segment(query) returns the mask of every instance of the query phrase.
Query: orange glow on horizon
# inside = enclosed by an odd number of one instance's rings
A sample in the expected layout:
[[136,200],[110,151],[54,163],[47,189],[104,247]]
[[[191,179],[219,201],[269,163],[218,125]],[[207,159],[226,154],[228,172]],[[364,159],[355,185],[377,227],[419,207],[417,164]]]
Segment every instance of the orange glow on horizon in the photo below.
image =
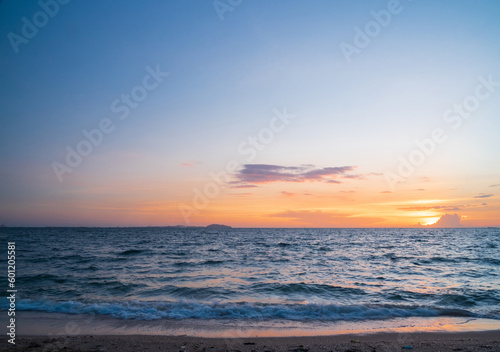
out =
[[[37,226],[51,226],[55,224],[62,226],[169,226],[174,225],[205,226],[212,223],[219,223],[237,227],[315,227],[319,228],[340,227],[414,227],[434,224],[445,214],[459,214],[463,226],[500,226],[500,196],[493,195],[487,199],[476,197],[476,193],[462,192],[440,185],[433,187],[427,183],[428,190],[415,192],[422,185],[416,184],[401,185],[393,192],[385,191],[386,183],[374,177],[366,180],[349,180],[339,184],[329,184],[321,182],[282,182],[268,183],[246,188],[222,187],[216,196],[203,198],[194,193],[193,189],[203,190],[203,180],[192,181],[183,179],[149,182],[125,180],[93,187],[79,187],[71,190],[71,198],[54,200],[33,206],[30,219]],[[21,222],[25,219],[20,210],[12,206],[7,215],[14,221]]]
[[435,224],[440,218],[441,217],[429,217],[431,218],[426,218],[421,221],[421,224],[426,226]]

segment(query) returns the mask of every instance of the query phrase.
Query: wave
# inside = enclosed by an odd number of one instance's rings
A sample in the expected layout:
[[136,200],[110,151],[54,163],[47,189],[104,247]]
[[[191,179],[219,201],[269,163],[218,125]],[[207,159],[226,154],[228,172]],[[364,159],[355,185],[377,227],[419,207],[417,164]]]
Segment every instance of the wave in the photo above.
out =
[[225,260],[207,260],[202,263],[202,265],[214,265],[221,264],[225,262]]
[[210,260],[200,261],[196,261],[192,260],[194,261],[179,261],[172,264],[173,266],[178,267],[186,267],[195,266],[212,265],[216,265],[228,262],[227,260]]
[[277,283],[257,283],[249,287],[249,290],[260,293],[267,293],[288,295],[293,294],[313,294],[330,297],[348,294],[355,295],[364,295],[367,293],[361,289],[357,288],[320,284],[292,283],[285,284]]
[[141,254],[145,251],[141,250],[135,249],[130,249],[128,250],[123,251],[120,253],[117,254],[120,255],[126,255],[124,256],[130,255],[134,255]]
[[42,285],[47,284],[47,282],[61,284],[67,282],[66,278],[59,276],[54,275],[45,273],[41,274],[37,274],[24,276],[19,277],[18,280],[24,284],[28,284],[35,283]]
[[[460,317],[483,317],[467,310],[455,309],[448,309],[428,306],[408,305],[348,305],[344,306],[331,304],[271,304],[240,302],[234,303],[207,303],[191,302],[182,300],[177,302],[143,302],[139,301],[117,302],[87,302],[69,301],[59,302],[44,300],[37,300],[23,299],[18,302],[17,310],[26,311],[36,311],[75,314],[84,314],[103,315],[121,319],[147,320],[168,319],[245,319],[270,320],[274,319],[304,321],[318,320],[325,321],[341,321],[378,320],[383,319],[413,317],[435,317],[439,316]],[[500,316],[492,317],[488,318],[500,319]]]

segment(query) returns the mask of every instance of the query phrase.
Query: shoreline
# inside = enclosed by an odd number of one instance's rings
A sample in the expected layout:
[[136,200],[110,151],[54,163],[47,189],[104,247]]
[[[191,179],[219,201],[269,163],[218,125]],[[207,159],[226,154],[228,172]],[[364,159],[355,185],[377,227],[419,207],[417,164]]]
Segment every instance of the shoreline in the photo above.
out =
[[[147,351],[206,352],[224,351],[257,352],[261,351],[274,352],[338,351],[349,352],[363,352],[402,351],[409,350],[435,352],[440,351],[500,351],[500,320],[461,318],[410,318],[362,322],[318,322],[311,324],[301,322],[237,321],[161,320],[148,321],[126,320],[100,316],[34,312],[23,311],[17,316],[16,349],[31,351],[95,351],[108,352],[115,351],[128,352]],[[0,351],[12,350],[13,345],[4,340],[0,346]]]
[[[267,337],[227,338],[214,338],[181,336],[137,335],[91,335],[69,336],[23,336],[16,338],[16,348],[31,351],[41,351],[45,350],[70,352],[75,351],[120,351],[125,352],[148,351],[169,351],[192,352],[225,351],[256,352],[260,351],[275,352],[285,351],[290,352],[336,351],[353,352],[366,352],[399,351],[412,350],[425,352],[448,351],[500,351],[500,331],[477,331],[475,332],[417,332],[401,334],[388,332],[362,335],[354,334],[323,336]],[[0,350],[8,350],[10,346],[5,349],[6,342]]]
[[[29,311],[16,312],[17,336],[94,335],[152,335],[187,336],[202,338],[232,338],[265,337],[324,336],[344,335],[348,334],[365,335],[381,333],[395,333],[402,334],[420,332],[459,332],[500,331],[500,320],[463,317],[442,317],[426,318],[420,317],[357,321],[301,321],[279,320],[242,320],[230,319],[226,320],[174,319],[141,320],[121,319],[99,315],[56,313]],[[1,314],[0,323],[8,325],[7,314]]]

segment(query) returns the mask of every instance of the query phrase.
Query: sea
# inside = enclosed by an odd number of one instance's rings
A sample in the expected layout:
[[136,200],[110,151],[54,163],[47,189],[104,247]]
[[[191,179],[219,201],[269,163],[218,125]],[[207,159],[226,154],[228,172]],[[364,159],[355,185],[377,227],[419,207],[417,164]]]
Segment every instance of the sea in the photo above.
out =
[[[247,321],[255,325],[290,324],[297,322],[307,324],[344,322],[359,323],[374,321],[383,322],[393,319],[447,317],[465,320],[490,319],[500,323],[500,228],[327,229],[243,228],[224,229],[149,227],[145,228],[1,228],[0,233],[5,253],[1,264],[7,290],[7,242],[15,242],[15,283],[17,312],[37,312],[106,317],[121,321],[213,321],[227,323]],[[9,307],[9,301],[3,298],[0,303],[3,316]]]

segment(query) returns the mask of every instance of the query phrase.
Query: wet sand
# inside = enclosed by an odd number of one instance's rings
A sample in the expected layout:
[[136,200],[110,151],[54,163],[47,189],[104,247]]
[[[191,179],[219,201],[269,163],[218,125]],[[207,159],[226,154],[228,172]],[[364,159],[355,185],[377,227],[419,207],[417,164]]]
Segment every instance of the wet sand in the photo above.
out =
[[[21,336],[16,339],[16,346],[15,350],[20,351],[116,351],[127,352],[150,351],[180,351],[184,352],[195,351],[239,351],[243,352],[274,351],[300,352],[327,351],[359,352],[366,351],[372,352],[393,351],[426,351],[430,352],[447,351],[500,351],[500,331],[466,332],[443,332],[382,333],[363,335],[352,334],[346,335],[294,337],[225,338],[207,338],[183,336],[133,335],[93,335],[48,337],[44,336]],[[1,351],[13,350],[6,341],[2,341]]]

